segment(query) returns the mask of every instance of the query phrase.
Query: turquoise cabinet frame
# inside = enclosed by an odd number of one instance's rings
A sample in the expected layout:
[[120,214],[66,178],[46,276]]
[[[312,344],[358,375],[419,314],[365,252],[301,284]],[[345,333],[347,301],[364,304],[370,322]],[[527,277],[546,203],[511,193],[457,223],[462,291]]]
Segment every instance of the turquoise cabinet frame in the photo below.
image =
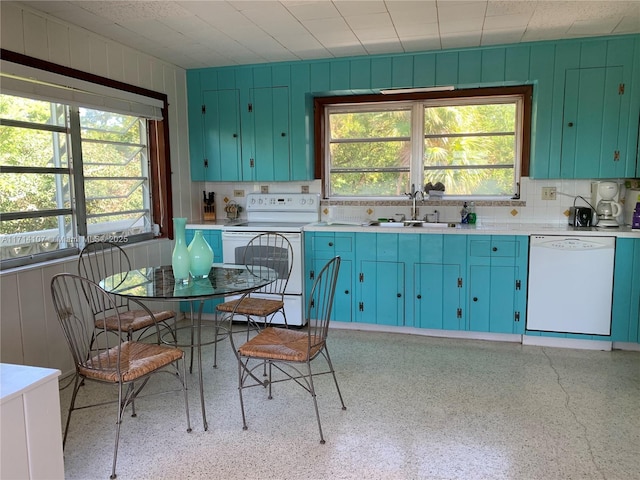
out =
[[[330,96],[363,93],[377,93],[381,88],[421,87],[452,85],[459,89],[534,84],[530,168],[530,178],[603,178],[640,176],[637,154],[640,101],[640,35],[636,34],[441,51],[406,54],[372,56],[246,66],[187,70],[187,86],[190,158],[193,180],[203,180],[203,160],[202,91],[237,89],[240,96],[242,137],[242,174],[244,180],[260,180],[261,173],[247,171],[251,148],[255,143],[245,106],[251,103],[252,90],[274,88],[273,95],[280,95],[284,86],[288,91],[287,102],[276,102],[281,106],[287,104],[286,112],[271,112],[279,119],[289,118],[290,133],[287,139],[289,150],[288,168],[278,164],[277,172],[286,172],[289,181],[314,180],[313,96]],[[581,141],[574,142],[565,124],[564,114],[579,106],[573,130],[596,146],[580,150]],[[618,89],[603,88],[602,81],[607,85],[624,84],[624,93],[618,97]],[[260,151],[255,155],[271,155],[271,144],[264,148],[259,141]],[[610,151],[614,143],[619,158],[611,161]],[[585,98],[599,106],[591,112]],[[603,80],[588,77],[599,75],[598,70],[606,74]],[[258,125],[264,125],[264,120],[257,120]]]

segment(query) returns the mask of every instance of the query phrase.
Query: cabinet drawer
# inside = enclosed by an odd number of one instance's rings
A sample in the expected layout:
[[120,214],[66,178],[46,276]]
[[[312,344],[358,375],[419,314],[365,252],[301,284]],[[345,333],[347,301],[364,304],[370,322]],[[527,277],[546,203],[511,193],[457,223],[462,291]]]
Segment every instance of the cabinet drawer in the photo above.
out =
[[349,236],[337,235],[333,234],[316,234],[313,239],[313,251],[331,254],[331,255],[343,252],[351,252],[352,250],[353,237]]
[[506,239],[502,239],[499,237],[495,237],[488,239],[469,239],[469,257],[503,257],[514,258],[520,255],[519,254],[518,243],[512,238]]

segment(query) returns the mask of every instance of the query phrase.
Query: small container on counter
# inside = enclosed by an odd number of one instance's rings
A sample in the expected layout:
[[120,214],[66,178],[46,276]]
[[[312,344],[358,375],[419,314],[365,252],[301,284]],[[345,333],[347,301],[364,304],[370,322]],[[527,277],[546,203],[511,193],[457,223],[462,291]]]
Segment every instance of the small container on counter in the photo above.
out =
[[204,200],[203,211],[203,220],[208,221],[216,221],[215,200],[215,192],[209,192],[203,191]]

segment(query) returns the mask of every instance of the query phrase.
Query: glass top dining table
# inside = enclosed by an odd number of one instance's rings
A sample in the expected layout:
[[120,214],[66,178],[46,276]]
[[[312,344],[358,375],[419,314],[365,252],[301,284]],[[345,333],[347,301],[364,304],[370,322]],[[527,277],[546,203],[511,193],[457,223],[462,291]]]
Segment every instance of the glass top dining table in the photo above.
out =
[[205,301],[214,298],[229,296],[245,295],[273,282],[277,277],[277,272],[266,267],[216,263],[212,265],[208,276],[197,278],[191,277],[185,282],[175,282],[171,265],[147,267],[117,273],[103,279],[99,283],[100,287],[113,294],[142,301],[146,300],[199,302],[199,307],[195,324],[196,339],[189,346],[196,348],[198,363],[201,405],[204,429],[208,429],[205,410],[202,370],[201,338],[202,322],[202,312]]

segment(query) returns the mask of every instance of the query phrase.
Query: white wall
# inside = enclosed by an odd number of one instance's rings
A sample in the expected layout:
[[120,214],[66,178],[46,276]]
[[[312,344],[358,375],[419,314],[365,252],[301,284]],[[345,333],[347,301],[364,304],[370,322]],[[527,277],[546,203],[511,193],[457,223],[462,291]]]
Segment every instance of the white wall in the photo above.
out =
[[[0,46],[5,49],[80,70],[167,94],[169,105],[170,144],[174,216],[192,217],[191,208],[201,208],[192,195],[188,154],[188,133],[186,98],[186,71],[82,29],[4,1],[0,5]],[[0,273],[0,361],[61,369],[65,373],[74,367],[53,311],[49,289],[51,277],[60,272],[76,272],[76,258],[61,262],[56,262],[44,267],[31,267]],[[127,249],[135,267],[170,262],[172,243],[164,239],[132,246]]]

